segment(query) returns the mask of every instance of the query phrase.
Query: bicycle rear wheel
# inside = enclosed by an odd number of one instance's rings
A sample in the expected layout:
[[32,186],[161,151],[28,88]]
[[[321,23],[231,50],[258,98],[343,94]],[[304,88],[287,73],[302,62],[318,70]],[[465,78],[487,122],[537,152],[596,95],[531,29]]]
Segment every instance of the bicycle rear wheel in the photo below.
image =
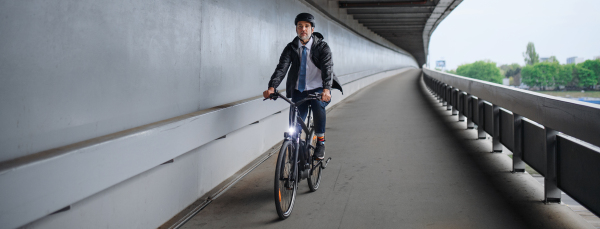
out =
[[314,132],[314,130],[312,130],[308,140],[310,140],[310,143],[311,147],[309,147],[309,157],[308,159],[311,164],[311,168],[310,173],[308,177],[308,185],[311,192],[313,192],[317,190],[320,184],[322,174],[322,170],[321,163],[319,160],[314,160],[314,157],[313,157],[317,142],[317,138]]
[[[284,141],[280,150],[277,160],[274,183],[274,196],[277,213],[281,219],[285,219],[290,216],[294,205],[297,188],[297,174],[294,174],[292,170],[293,168],[292,164],[293,152],[292,141]],[[293,181],[289,181],[291,176]]]

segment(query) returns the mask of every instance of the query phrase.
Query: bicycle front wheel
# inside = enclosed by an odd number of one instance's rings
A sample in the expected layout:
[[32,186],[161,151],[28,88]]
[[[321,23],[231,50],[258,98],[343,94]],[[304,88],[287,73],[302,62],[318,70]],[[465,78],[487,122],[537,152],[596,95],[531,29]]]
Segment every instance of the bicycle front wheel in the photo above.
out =
[[277,213],[281,219],[285,219],[291,215],[295,200],[297,188],[297,176],[293,172],[293,149],[291,141],[284,141],[280,150],[277,160],[274,183],[274,196]]
[[314,151],[316,147],[317,142],[317,138],[315,134],[314,135],[314,130],[312,130],[308,140],[310,141],[309,153],[309,157],[308,159],[311,164],[311,168],[310,173],[308,177],[308,185],[311,192],[313,192],[317,190],[320,184],[322,172],[322,169],[321,164],[319,160],[314,160]]

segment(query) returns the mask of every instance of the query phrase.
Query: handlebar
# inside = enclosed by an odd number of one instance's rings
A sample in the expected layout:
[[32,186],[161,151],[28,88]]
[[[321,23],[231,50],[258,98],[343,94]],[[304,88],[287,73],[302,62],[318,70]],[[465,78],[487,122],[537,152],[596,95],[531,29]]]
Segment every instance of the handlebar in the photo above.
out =
[[276,88],[275,91],[275,92],[270,94],[268,98],[263,99],[263,101],[264,101],[268,99],[276,100],[277,98],[281,96],[282,97],[283,97],[277,90]]
[[280,94],[276,89],[274,93],[270,94],[269,98],[266,98],[262,100],[264,101],[270,99],[276,100],[277,98],[281,98],[285,100],[287,102],[295,106],[297,106],[309,100],[317,100],[321,101],[321,93],[318,93],[310,94],[305,98],[295,103],[290,100],[284,96]]

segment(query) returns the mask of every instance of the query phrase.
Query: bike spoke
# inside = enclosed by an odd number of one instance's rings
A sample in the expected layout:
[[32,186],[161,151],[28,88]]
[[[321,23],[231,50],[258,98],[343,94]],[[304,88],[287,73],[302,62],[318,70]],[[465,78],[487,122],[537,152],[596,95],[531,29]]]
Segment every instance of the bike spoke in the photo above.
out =
[[297,183],[290,178],[294,178],[294,174],[292,174],[293,166],[291,159],[292,151],[293,148],[290,143],[286,143],[286,144],[282,146],[277,165],[277,170],[276,181],[275,200],[277,204],[277,209],[278,213],[283,220],[288,217],[293,207]]

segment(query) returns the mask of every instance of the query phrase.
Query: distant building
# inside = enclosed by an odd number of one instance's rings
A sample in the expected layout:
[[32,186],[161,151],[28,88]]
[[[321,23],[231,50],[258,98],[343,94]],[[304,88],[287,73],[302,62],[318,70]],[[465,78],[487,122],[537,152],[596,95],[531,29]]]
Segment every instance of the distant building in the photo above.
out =
[[596,60],[600,60],[600,56],[595,56],[594,59]]
[[508,86],[510,82],[509,78],[503,78],[503,85],[504,85]]
[[584,58],[579,58],[575,56],[576,57],[573,57],[567,58],[567,64],[576,64],[584,62]]
[[543,62],[548,62],[550,58],[546,57],[542,57],[538,59],[540,60],[538,61]]

